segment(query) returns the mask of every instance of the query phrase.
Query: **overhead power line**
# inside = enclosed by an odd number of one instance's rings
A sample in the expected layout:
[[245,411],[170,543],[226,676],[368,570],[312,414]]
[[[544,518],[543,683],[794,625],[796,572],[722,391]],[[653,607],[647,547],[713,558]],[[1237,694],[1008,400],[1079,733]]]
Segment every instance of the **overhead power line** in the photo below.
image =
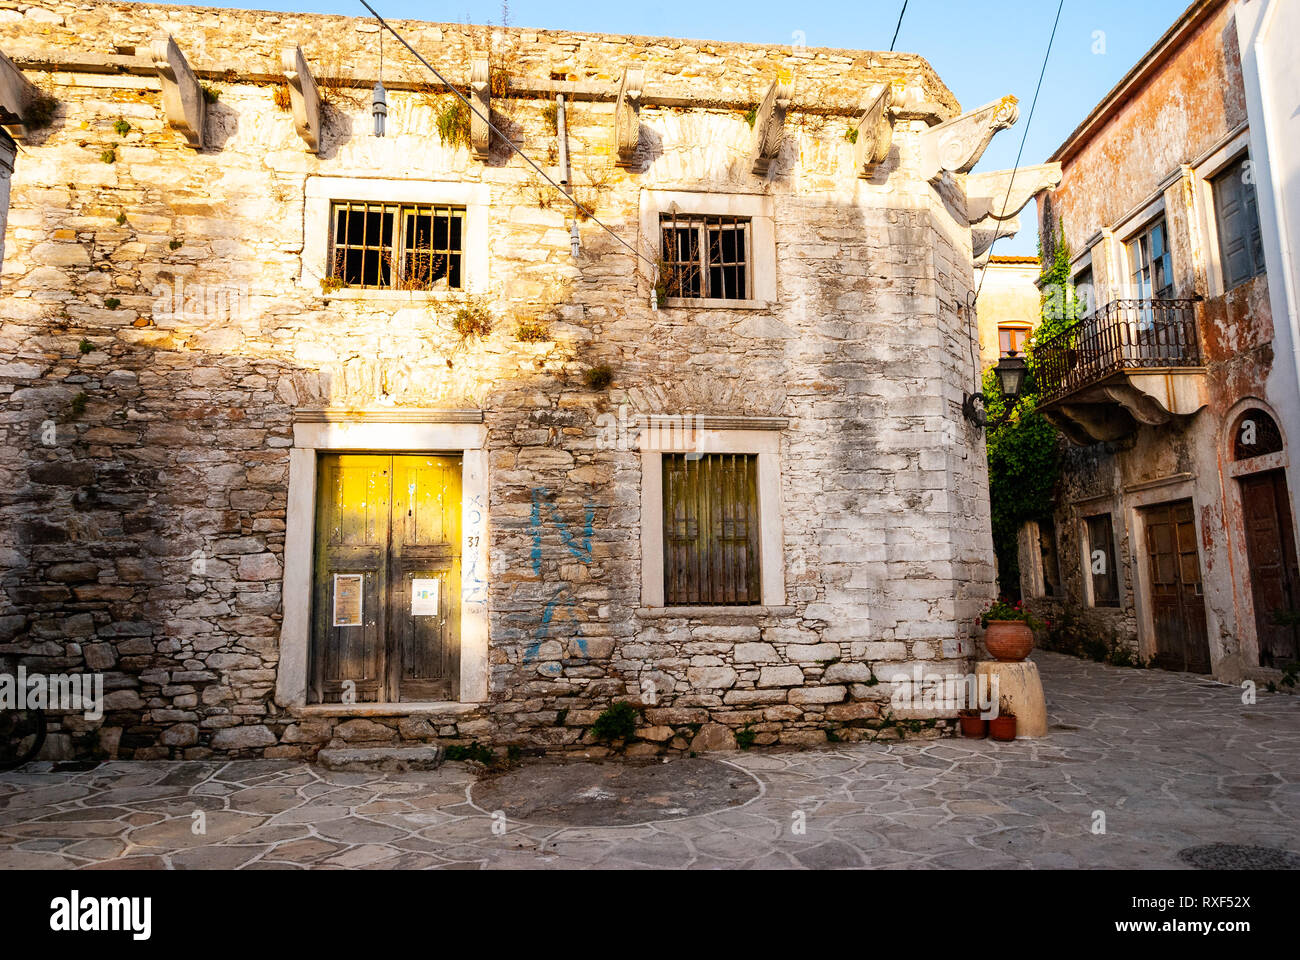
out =
[[[1004,200],[1003,211],[1009,201],[1017,172],[1019,168],[1034,115],[1039,96],[1054,43],[1065,0],[1060,0],[1054,23],[1045,54],[1030,110],[1026,120],[1016,160]],[[998,220],[995,226],[994,236],[988,248],[988,255],[991,259],[993,248],[999,238],[1002,221]],[[988,272],[987,265],[981,275],[980,285],[976,292],[976,301],[981,291]]]
[[908,4],[908,0],[904,0],[899,16],[896,27],[890,47],[890,51],[893,52],[897,41],[903,20]]

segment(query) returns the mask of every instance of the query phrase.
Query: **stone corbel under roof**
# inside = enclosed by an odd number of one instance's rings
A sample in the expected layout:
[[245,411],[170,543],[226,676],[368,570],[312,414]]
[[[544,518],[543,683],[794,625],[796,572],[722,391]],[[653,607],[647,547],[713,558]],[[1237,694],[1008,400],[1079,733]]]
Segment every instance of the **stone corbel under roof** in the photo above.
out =
[[292,111],[296,131],[313,153],[320,150],[320,99],[318,89],[301,47],[297,45],[282,49],[282,60],[290,93]]
[[996,133],[1013,125],[1018,118],[1019,112],[1016,97],[1009,95],[1002,99],[942,123],[924,132],[921,138],[922,173],[926,180],[939,180],[945,173],[958,174],[968,173],[982,156]]
[[25,132],[24,118],[39,94],[38,89],[24,77],[19,69],[4,53],[0,52],[0,126],[13,137],[21,137]]
[[201,150],[205,144],[206,103],[201,85],[172,36],[168,34],[160,34],[152,39],[150,47],[153,61],[162,85],[162,101],[169,125],[183,134],[188,145]]
[[777,157],[783,136],[785,119],[792,100],[794,85],[790,74],[783,72],[770,86],[757,112],[754,127],[754,155],[753,174],[762,177],[767,176],[771,164]]

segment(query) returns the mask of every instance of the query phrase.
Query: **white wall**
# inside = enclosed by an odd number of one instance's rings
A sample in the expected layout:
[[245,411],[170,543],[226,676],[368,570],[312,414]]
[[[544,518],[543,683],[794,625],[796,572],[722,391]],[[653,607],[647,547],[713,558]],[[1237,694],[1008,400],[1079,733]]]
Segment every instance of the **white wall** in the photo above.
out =
[[1296,482],[1294,446],[1300,438],[1300,208],[1300,60],[1296,55],[1296,38],[1300,36],[1300,4],[1292,0],[1240,0],[1236,13],[1259,207],[1274,324],[1274,364],[1266,386],[1267,400],[1276,408],[1291,451],[1292,468],[1289,475],[1294,516],[1300,517],[1300,483]]

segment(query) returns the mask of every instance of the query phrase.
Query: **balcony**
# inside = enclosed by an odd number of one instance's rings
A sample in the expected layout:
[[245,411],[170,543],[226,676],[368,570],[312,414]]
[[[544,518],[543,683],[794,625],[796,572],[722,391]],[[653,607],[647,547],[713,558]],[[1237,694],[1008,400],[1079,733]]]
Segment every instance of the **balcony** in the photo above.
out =
[[1034,367],[1041,399],[1038,409],[1073,441],[1080,444],[1119,440],[1133,433],[1142,424],[1155,426],[1193,415],[1206,404],[1205,373],[1197,327],[1195,300],[1116,300],[1034,349]]

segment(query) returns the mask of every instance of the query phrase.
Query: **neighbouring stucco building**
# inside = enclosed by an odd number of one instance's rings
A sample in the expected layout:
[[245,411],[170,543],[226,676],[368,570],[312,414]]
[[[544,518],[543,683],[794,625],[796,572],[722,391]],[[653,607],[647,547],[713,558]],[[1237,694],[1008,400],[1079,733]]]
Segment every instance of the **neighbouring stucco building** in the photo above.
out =
[[1062,224],[1087,316],[1051,343],[1035,345],[1045,397],[1041,408],[1069,437],[1052,531],[1025,530],[1022,539],[1022,586],[1026,596],[1058,595],[1045,606],[1076,614],[1087,628],[1164,667],[1205,672],[1226,680],[1263,675],[1298,659],[1297,628],[1285,620],[1300,602],[1294,522],[1298,494],[1292,451],[1300,416],[1297,388],[1294,227],[1278,225],[1285,212],[1294,220],[1297,63],[1282,36],[1294,38],[1295,4],[1197,0],[1052,156],[1064,169],[1060,186],[1039,200],[1041,237],[1052,238]]
[[1033,333],[1041,321],[1040,303],[1041,294],[1037,283],[1041,270],[1038,258],[1030,256],[1004,256],[992,255],[982,264],[976,263],[975,286],[978,296],[976,306],[980,364],[983,370],[995,364],[1002,356],[1026,354]]
[[[966,176],[994,134],[1017,119],[1014,97],[965,114],[923,58],[907,55],[400,22],[395,27],[494,122],[495,133],[390,39],[383,44],[387,135],[374,136],[370,100],[379,72],[379,27],[373,20],[119,3],[0,3],[0,47],[13,113],[41,91],[56,102],[50,123],[26,129],[13,177],[0,302],[3,457],[0,461],[0,651],[21,655],[31,671],[103,671],[110,692],[103,721],[56,715],[51,750],[130,757],[307,756],[324,744],[461,739],[565,749],[586,742],[596,714],[619,699],[642,707],[641,751],[712,748],[749,729],[760,743],[857,739],[880,714],[891,674],[918,663],[938,672],[966,670],[975,613],[994,591],[983,438],[960,414],[971,383],[972,225],[1010,218],[1033,196],[1031,176],[1009,201],[997,175]],[[510,144],[570,188],[612,235],[545,183]]]

